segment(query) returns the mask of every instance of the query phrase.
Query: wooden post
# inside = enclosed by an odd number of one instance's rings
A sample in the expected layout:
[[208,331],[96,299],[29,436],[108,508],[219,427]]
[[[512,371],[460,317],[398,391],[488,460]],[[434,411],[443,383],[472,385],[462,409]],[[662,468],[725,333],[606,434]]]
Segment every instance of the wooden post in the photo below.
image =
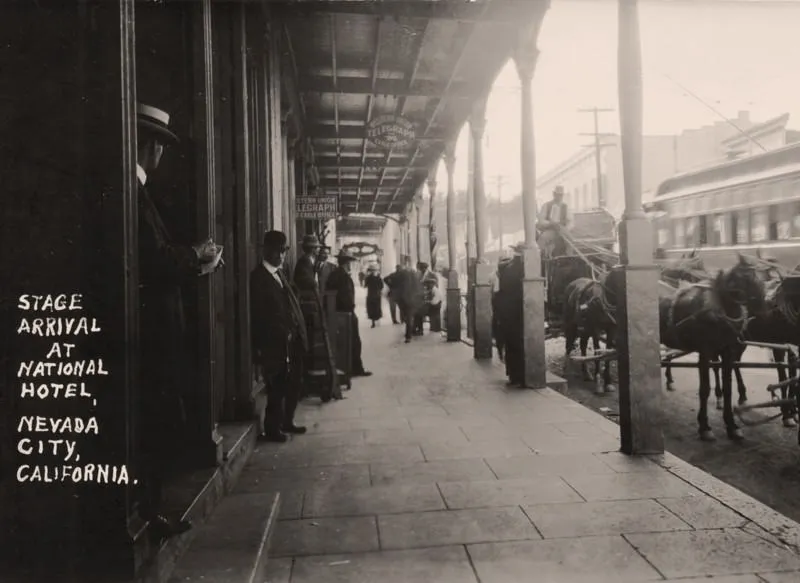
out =
[[[197,212],[197,241],[216,236],[216,189],[215,136],[213,54],[211,0],[203,0],[199,5],[193,7],[194,15],[193,37],[195,60],[195,99],[194,106],[195,120]],[[222,463],[222,439],[217,430],[217,411],[214,379],[216,375],[215,365],[217,349],[216,344],[214,283],[215,277],[203,277],[198,284],[198,368],[197,387],[198,393],[197,416],[191,429],[195,434],[188,440],[194,444],[191,451],[196,464],[200,466],[212,466]]]
[[491,292],[492,267],[484,258],[485,245],[488,232],[484,183],[483,154],[483,138],[486,121],[485,117],[488,96],[483,96],[474,103],[470,121],[470,127],[474,144],[473,190],[475,211],[476,259],[474,297],[475,328],[474,333],[474,358],[479,359],[491,359],[493,354],[492,331],[491,323],[492,319]]
[[416,243],[415,247],[414,268],[418,262],[422,261],[422,232],[421,215],[422,195],[421,190],[415,196],[413,203],[414,205],[414,210],[415,242]]
[[[236,156],[236,178],[234,206],[236,215],[235,236],[236,245],[229,256],[235,259],[236,270],[232,279],[235,283],[234,292],[236,296],[236,328],[228,332],[236,335],[235,352],[238,363],[229,363],[234,370],[235,385],[229,388],[227,404],[234,419],[248,421],[252,420],[251,381],[253,375],[250,336],[250,318],[248,277],[253,265],[250,254],[250,243],[252,239],[251,176],[257,172],[251,163],[251,149],[257,128],[253,127],[249,114],[252,98],[248,78],[249,65],[248,50],[253,43],[248,34],[247,18],[257,17],[256,13],[249,10],[245,4],[235,6],[235,36],[237,53],[235,57],[234,75],[237,92],[234,111],[237,131],[235,136]],[[233,270],[233,264],[228,269]]]
[[617,319],[618,325],[620,429],[623,453],[632,454],[657,454],[664,452],[658,296],[658,269],[653,263],[652,240],[652,228],[644,213],[641,202],[642,150],[642,88],[641,53],[637,0],[619,0],[618,52],[620,123],[625,199],[625,209],[619,231],[622,266],[615,267],[623,299]]
[[521,316],[523,321],[524,385],[529,388],[542,388],[546,387],[545,324],[544,312],[545,302],[545,283],[541,273],[541,256],[536,240],[536,179],[532,84],[538,53],[536,42],[541,18],[533,30],[520,31],[514,51],[514,59],[521,85],[521,133],[520,137],[522,200],[524,220],[525,248],[523,255],[523,303]]
[[446,297],[447,307],[447,341],[461,341],[461,293],[459,284],[458,273],[456,239],[456,220],[454,174],[456,159],[455,154],[456,140],[451,140],[446,143],[444,160],[447,173],[447,198],[446,203],[448,258],[448,272]]

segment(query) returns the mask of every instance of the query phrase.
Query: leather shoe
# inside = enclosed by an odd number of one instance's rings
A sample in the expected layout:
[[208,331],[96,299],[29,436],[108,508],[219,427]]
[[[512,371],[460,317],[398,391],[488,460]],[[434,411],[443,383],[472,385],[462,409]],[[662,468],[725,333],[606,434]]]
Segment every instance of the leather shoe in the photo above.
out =
[[158,515],[150,520],[149,531],[152,540],[158,544],[170,538],[184,533],[191,529],[192,525],[190,522],[182,520],[174,524],[169,521],[163,516]]
[[286,435],[281,432],[277,431],[271,431],[260,435],[258,440],[277,443],[283,443],[287,442],[288,438]]
[[353,373],[352,377],[353,376],[356,377],[367,377],[372,376],[373,372],[364,370],[359,372]]
[[307,433],[307,428],[304,426],[299,426],[292,424],[287,425],[283,425],[282,432],[286,433],[299,435]]

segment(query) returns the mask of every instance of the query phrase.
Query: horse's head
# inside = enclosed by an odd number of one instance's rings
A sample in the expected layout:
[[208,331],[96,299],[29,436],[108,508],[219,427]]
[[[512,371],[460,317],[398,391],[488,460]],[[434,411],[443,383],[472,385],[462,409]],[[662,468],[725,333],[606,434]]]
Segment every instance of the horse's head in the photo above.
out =
[[739,253],[738,262],[732,268],[720,272],[716,280],[716,287],[724,304],[728,302],[745,306],[750,314],[756,315],[764,313],[766,309],[764,282],[757,268],[743,256]]

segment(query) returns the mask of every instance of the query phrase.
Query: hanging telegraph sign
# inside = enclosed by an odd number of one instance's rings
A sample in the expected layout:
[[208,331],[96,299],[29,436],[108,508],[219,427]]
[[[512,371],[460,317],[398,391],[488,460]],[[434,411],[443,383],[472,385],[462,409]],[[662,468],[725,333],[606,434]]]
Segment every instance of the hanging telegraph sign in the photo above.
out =
[[338,214],[338,198],[335,194],[325,196],[298,196],[296,199],[296,218],[304,220],[328,220],[336,218]]
[[416,138],[416,130],[413,122],[401,116],[393,115],[382,115],[371,119],[368,124],[366,130],[367,139],[372,143],[380,148],[387,149],[402,150],[411,147]]

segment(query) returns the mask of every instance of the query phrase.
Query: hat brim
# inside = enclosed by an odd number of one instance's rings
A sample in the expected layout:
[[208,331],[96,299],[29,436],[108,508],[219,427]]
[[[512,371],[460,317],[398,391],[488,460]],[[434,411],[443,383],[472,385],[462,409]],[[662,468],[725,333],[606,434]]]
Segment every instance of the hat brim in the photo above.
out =
[[336,256],[337,260],[350,261],[355,261],[357,260],[354,256],[350,255],[338,255]]
[[156,124],[145,119],[137,118],[137,124],[155,133],[159,137],[163,138],[167,144],[176,144],[180,143],[178,136],[169,130],[160,125]]

